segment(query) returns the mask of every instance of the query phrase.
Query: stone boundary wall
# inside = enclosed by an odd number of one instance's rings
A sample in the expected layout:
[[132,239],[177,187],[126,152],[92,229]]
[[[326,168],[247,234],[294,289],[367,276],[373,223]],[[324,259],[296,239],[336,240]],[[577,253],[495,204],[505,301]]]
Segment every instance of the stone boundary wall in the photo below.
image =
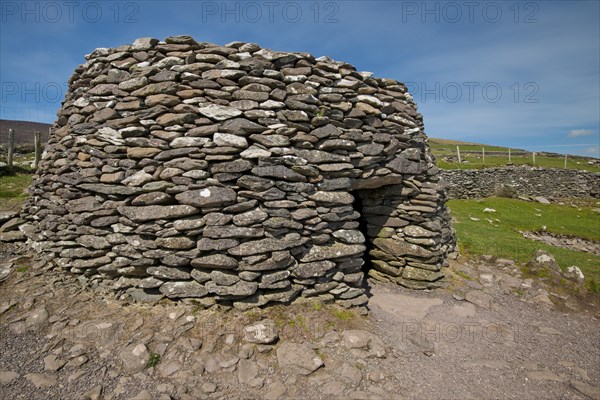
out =
[[28,222],[19,228],[38,250],[50,256],[58,267],[74,272],[91,285],[102,285],[141,301],[157,301],[163,298],[194,298],[204,304],[224,303],[241,309],[300,298],[334,301],[344,306],[362,306],[368,301],[364,283],[366,251],[373,261],[371,276],[418,289],[439,286],[447,253],[453,249],[454,239],[445,202],[446,196],[424,134],[422,118],[405,86],[396,80],[375,78],[348,64],[304,53],[275,52],[251,43],[234,42],[223,46],[197,41],[188,36],[176,36],[162,42],[147,37],[114,49],[96,49],[71,77],[68,90],[22,216]]
[[448,197],[454,199],[482,198],[495,196],[505,186],[514,188],[517,196],[540,196],[553,198],[586,197],[600,198],[600,173],[577,170],[526,167],[507,167],[476,170],[440,170],[441,177],[446,181]]

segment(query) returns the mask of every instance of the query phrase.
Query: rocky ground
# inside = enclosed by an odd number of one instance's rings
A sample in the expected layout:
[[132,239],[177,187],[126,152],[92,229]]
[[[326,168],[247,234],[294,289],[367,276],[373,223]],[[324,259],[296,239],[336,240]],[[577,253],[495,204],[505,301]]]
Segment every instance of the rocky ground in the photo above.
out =
[[596,241],[582,238],[556,234],[548,232],[522,232],[523,236],[528,239],[542,242],[553,246],[576,250],[579,251],[588,252],[596,255],[600,255],[600,241]]
[[450,285],[434,291],[414,291],[370,281],[369,313],[365,316],[327,304],[310,303],[239,312],[216,307],[205,309],[191,303],[132,304],[97,289],[85,288],[77,277],[52,269],[52,265],[24,256],[18,245],[2,245],[0,263],[0,397],[16,399],[373,399],[600,399],[600,346],[599,299],[554,287],[551,273],[545,281],[525,277],[512,261],[484,258],[476,261],[460,260],[447,269]]

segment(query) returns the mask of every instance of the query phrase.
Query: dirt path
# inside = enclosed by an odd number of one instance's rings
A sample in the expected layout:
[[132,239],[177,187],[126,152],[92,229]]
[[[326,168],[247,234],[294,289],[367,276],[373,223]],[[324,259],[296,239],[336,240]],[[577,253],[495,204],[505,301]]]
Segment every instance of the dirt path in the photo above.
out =
[[[597,305],[583,304],[582,312],[571,299],[531,280],[522,279],[507,259],[496,263],[457,263],[451,268],[464,278],[453,277],[451,288],[427,292],[410,291],[397,286],[371,282],[370,312],[366,318],[332,306],[312,303],[244,312],[212,309],[203,310],[191,304],[160,303],[156,305],[129,304],[100,289],[85,289],[76,277],[51,269],[51,265],[24,258],[5,262],[22,250],[2,248],[0,270],[11,271],[0,285],[0,397],[15,399],[328,399],[600,399],[600,325]],[[270,320],[278,333],[278,340],[265,344],[248,338],[246,327],[255,327]]]

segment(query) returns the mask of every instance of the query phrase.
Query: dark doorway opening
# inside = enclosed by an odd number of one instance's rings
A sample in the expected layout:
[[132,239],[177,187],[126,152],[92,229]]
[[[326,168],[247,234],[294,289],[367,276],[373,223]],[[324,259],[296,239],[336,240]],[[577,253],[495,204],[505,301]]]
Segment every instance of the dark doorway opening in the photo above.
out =
[[364,203],[363,198],[364,194],[361,195],[361,191],[352,191],[351,193],[354,198],[353,206],[354,210],[358,212],[360,216],[357,221],[359,225],[357,229],[364,235],[365,239],[365,244],[366,249],[363,256],[364,263],[362,266],[362,271],[365,275],[367,277],[370,269],[372,268],[372,257],[370,253],[373,247],[372,243],[372,239],[369,235],[369,225],[366,217],[363,211]]

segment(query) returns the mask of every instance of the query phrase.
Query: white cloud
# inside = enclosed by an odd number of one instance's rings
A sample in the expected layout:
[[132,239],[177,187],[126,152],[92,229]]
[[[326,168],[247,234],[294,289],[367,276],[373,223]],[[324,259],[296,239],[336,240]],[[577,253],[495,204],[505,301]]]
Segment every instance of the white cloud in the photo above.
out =
[[600,158],[600,146],[591,146],[593,147],[586,148],[584,151],[584,153],[592,155],[592,156]]
[[593,131],[589,129],[574,129],[576,130],[571,130],[568,135],[570,137],[575,137],[592,135],[593,133]]

